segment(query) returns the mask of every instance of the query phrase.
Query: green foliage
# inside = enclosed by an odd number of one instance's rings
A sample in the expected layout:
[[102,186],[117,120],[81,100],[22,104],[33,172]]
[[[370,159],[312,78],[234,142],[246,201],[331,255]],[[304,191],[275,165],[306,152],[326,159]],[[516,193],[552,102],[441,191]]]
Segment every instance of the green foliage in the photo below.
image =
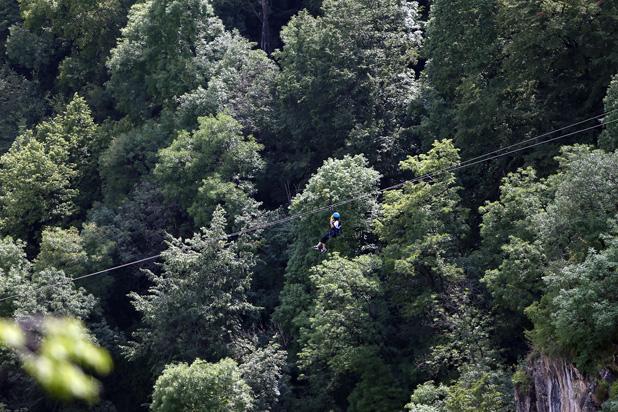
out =
[[522,390],[520,391],[525,392],[530,389],[532,382],[530,377],[525,369],[519,366],[514,373],[512,379],[513,384],[517,390]]
[[438,332],[433,341],[430,351],[423,359],[423,366],[437,376],[441,374],[447,375],[471,368],[482,369],[496,366],[498,357],[492,346],[491,336],[493,331],[488,317],[477,307],[469,291],[465,290],[459,290],[454,285],[441,297],[432,313],[434,329]]
[[[413,390],[407,409],[415,411],[512,411],[512,384],[528,385],[523,368],[512,377],[510,367],[531,350],[564,358],[590,375],[615,366],[618,308],[615,272],[618,255],[618,161],[615,123],[577,135],[577,142],[598,142],[600,147],[570,146],[558,151],[558,142],[460,169],[461,161],[557,129],[606,110],[606,122],[616,121],[617,61],[616,1],[560,0],[261,0],[0,0],[0,300],[0,315],[30,330],[47,314],[86,320],[99,342],[122,354],[116,375],[106,381],[105,402],[95,410],[139,410],[151,392],[152,381],[168,366],[154,388],[153,410],[317,410],[400,411]],[[48,402],[20,366],[19,354],[0,350],[0,409],[83,409]],[[329,205],[341,203],[343,230],[322,256],[311,248],[328,228]],[[72,284],[72,277],[162,253],[162,260],[148,260]],[[228,238],[226,234],[279,219],[286,225]],[[28,351],[36,351],[45,333],[25,336]],[[17,331],[5,329],[14,344],[24,345]],[[422,175],[382,194],[377,190]],[[53,360],[79,365],[79,357]],[[72,390],[94,394],[84,385]]]
[[172,139],[172,134],[165,125],[152,120],[144,122],[141,126],[133,128],[129,125],[121,123],[111,126],[108,132],[111,136],[111,141],[108,147],[101,154],[99,171],[102,178],[102,190],[106,200],[110,204],[115,205],[128,196],[131,191],[143,178],[151,173],[157,162],[157,151],[169,144]]
[[[455,281],[462,278],[462,271],[455,261],[459,254],[457,247],[459,241],[468,229],[465,220],[467,212],[462,206],[455,174],[446,172],[431,180],[414,183],[405,182],[402,189],[386,192],[380,215],[375,224],[375,229],[380,238],[385,244],[383,251],[385,266],[390,276],[388,288],[394,292],[392,297],[408,316],[427,310],[425,304],[431,293],[437,291],[444,282]],[[434,142],[433,149],[426,154],[410,157],[401,163],[401,169],[411,171],[418,176],[447,168],[459,162],[458,151],[449,140]]]
[[609,398],[612,400],[618,400],[618,382],[615,382],[611,384],[609,388]]
[[214,14],[212,7],[207,0],[151,0],[134,4],[129,13],[127,26],[122,29],[122,34],[107,63],[111,76],[108,86],[116,99],[120,110],[135,117],[154,113],[167,103],[206,82],[211,75],[212,63],[219,57],[220,51],[215,41],[225,31],[221,22]]
[[43,231],[40,251],[35,262],[35,268],[39,270],[48,267],[53,267],[62,270],[70,276],[75,276],[83,273],[88,265],[88,256],[83,245],[83,241],[76,228],[71,228],[66,230],[59,228],[48,228]]
[[410,402],[404,407],[411,412],[440,412],[444,410],[444,401],[448,394],[448,388],[442,384],[436,385],[432,380],[418,386],[414,391],[411,396]]
[[151,173],[157,162],[157,151],[169,144],[173,135],[171,130],[164,124],[150,120],[137,127],[121,122],[114,125],[108,125],[106,131],[111,137],[109,145],[101,154],[99,161],[99,170],[102,180],[102,189],[106,202],[111,205],[117,205],[128,196],[131,191],[143,178]]
[[[597,3],[584,0],[554,0],[532,3],[522,0],[502,1],[499,19],[502,35],[508,40],[504,46],[504,74],[509,82],[520,87],[531,87],[535,96],[541,106],[553,113],[560,114],[562,119],[572,119],[575,113],[586,113],[598,105],[603,97],[611,76],[615,74],[614,68],[618,58],[615,47],[618,41],[618,35],[610,29],[614,24],[613,19],[618,9],[615,3]],[[520,65],[525,61],[536,62],[529,65]],[[555,72],[560,72],[561,76],[554,76]],[[608,48],[613,52],[607,53]]]
[[[328,221],[330,214],[326,212],[322,214],[311,214],[291,222],[291,229],[293,237],[290,247],[284,287],[280,297],[281,305],[275,310],[275,319],[287,331],[291,332],[297,338],[299,328],[308,324],[308,312],[312,297],[312,287],[308,278],[309,269],[321,260],[317,253],[312,248],[329,228]],[[377,190],[380,174],[367,165],[367,161],[362,155],[352,157],[346,156],[342,159],[330,159],[312,176],[302,193],[295,196],[290,207],[290,214],[298,214],[302,215],[311,210],[332,204],[359,194],[369,194]],[[377,207],[375,199],[365,196],[354,202],[343,205],[336,210],[342,215],[342,233],[340,237],[330,242],[328,247],[346,256],[359,254],[358,245],[370,228],[370,219]]]
[[529,243],[518,238],[512,236],[508,242],[501,247],[504,259],[498,268],[487,271],[482,279],[492,294],[495,306],[520,314],[531,304],[539,298],[545,290],[545,286],[542,281],[543,269],[547,263],[541,247],[538,243]]
[[[12,233],[21,238],[29,240],[33,235],[32,230],[45,224],[55,223],[75,213],[74,199],[77,191],[71,187],[71,182],[77,173],[67,165],[60,162],[66,158],[66,152],[60,147],[60,153],[48,151],[43,144],[35,139],[31,133],[26,133],[18,138],[12,146],[11,150],[0,158],[0,180],[1,184],[0,195],[0,202],[2,206],[0,225],[5,233]],[[60,158],[56,163],[56,153]]]
[[250,410],[253,401],[249,387],[243,380],[237,364],[232,359],[223,359],[216,363],[210,363],[197,359],[190,365],[184,363],[167,366],[155,384],[151,411],[158,412],[191,411],[201,412],[220,412],[229,411],[238,412]]
[[169,147],[162,149],[159,153],[159,159],[154,173],[161,183],[163,192],[167,197],[180,203],[194,219],[197,227],[207,225],[216,206],[222,204],[228,215],[234,217],[231,223],[237,225],[236,217],[257,211],[257,204],[250,197],[254,189],[251,181],[264,165],[259,152],[262,148],[252,136],[244,137],[240,124],[228,115],[221,114],[200,119],[200,128],[192,133],[184,131],[179,133]]
[[[600,111],[602,100],[618,60],[618,53],[606,53],[607,47],[615,51],[618,37],[613,29],[616,3],[592,3],[585,0],[570,1],[558,0],[531,3],[524,0],[432,0],[427,34],[428,58],[424,105],[428,115],[422,124],[429,141],[449,135],[453,137],[464,158],[469,158],[553,129],[578,119],[588,118]],[[461,179],[466,187],[472,189],[475,204],[493,196],[497,180],[504,175],[503,171],[519,164],[511,158],[469,168]],[[556,154],[556,147],[549,145],[525,157],[538,161],[546,171],[551,169],[550,159]],[[592,142],[595,132],[578,137],[578,141]],[[515,154],[516,159],[523,155]]]
[[602,407],[601,411],[604,412],[618,412],[618,401],[613,400],[609,400],[602,405]]
[[5,44],[7,61],[11,64],[27,70],[31,72],[36,76],[42,76],[49,65],[51,65],[55,58],[55,53],[58,53],[54,37],[50,32],[34,33],[24,28],[22,24],[16,24],[10,27],[8,37]]
[[[409,274],[414,274],[414,261],[422,256],[423,250],[430,252],[436,244],[442,243],[447,247],[435,248],[448,252],[448,244],[455,246],[455,240],[465,229],[463,210],[460,205],[459,188],[456,184],[456,179],[454,173],[448,172],[444,175],[436,176],[436,182],[405,183],[403,189],[386,192],[380,217],[376,222],[375,228],[381,239],[387,244],[384,253],[393,267],[398,271]],[[402,170],[408,170],[419,176],[454,165],[459,161],[458,152],[450,141],[435,142],[433,149],[429,153],[409,158],[401,164]]]
[[211,77],[206,88],[200,86],[196,89],[180,97],[177,113],[181,127],[192,129],[196,127],[199,117],[225,112],[238,121],[246,132],[257,134],[274,129],[274,83],[278,70],[274,62],[262,51],[254,49],[254,45],[235,33],[225,33],[218,38],[217,45],[221,50],[220,60],[214,62],[211,72]]
[[251,389],[252,397],[254,400],[253,405],[251,410],[258,411],[267,411],[276,410],[285,387],[285,376],[284,369],[286,365],[287,355],[286,351],[282,349],[280,345],[274,342],[270,342],[263,347],[259,347],[251,341],[242,339],[235,342],[241,362],[240,367],[242,378]]
[[105,350],[92,343],[82,323],[73,319],[61,319],[47,318],[42,321],[41,330],[43,336],[39,343],[39,349],[34,353],[26,344],[26,336],[18,325],[5,321],[0,321],[0,344],[15,350],[21,357],[25,370],[48,392],[54,396],[64,399],[82,399],[91,402],[97,400],[100,390],[100,383],[84,372],[83,367],[93,369],[100,374],[106,374],[110,372],[112,365],[111,357]]
[[499,266],[504,255],[502,248],[512,238],[527,240],[534,239],[535,227],[532,217],[547,203],[548,199],[547,193],[548,189],[544,183],[538,181],[535,170],[531,168],[525,168],[509,174],[502,180],[500,188],[500,198],[493,202],[488,202],[483,206],[479,210],[483,218],[480,227],[480,232],[482,240],[480,251],[481,264],[491,267]]
[[[584,269],[580,264],[593,264],[588,261],[592,248],[601,251],[608,247],[608,240],[602,235],[610,231],[618,197],[615,172],[618,164],[615,155],[585,146],[564,147],[558,160],[561,169],[544,180],[537,180],[535,171],[524,169],[512,174],[503,180],[500,200],[488,204],[482,208],[483,222],[481,226],[482,246],[479,252],[480,262],[488,267],[483,279],[494,299],[503,334],[515,336],[528,326],[524,316],[525,309],[534,303],[526,312],[535,324],[530,334],[537,347],[554,354],[577,356],[577,365],[590,367],[596,357],[604,357],[600,348],[604,343],[594,342],[595,332],[581,327],[573,328],[571,316],[585,316],[584,324],[590,322],[590,313],[578,311],[597,300],[591,281],[579,283]],[[558,315],[558,301],[571,305]],[[571,335],[580,333],[579,343],[571,342]],[[584,340],[593,345],[584,349]],[[508,329],[518,328],[514,335]]]
[[414,72],[409,67],[415,63],[421,41],[419,17],[415,3],[384,0],[376,1],[360,0],[328,0],[323,2],[320,17],[313,17],[305,10],[292,18],[281,34],[284,46],[275,56],[282,68],[277,85],[281,123],[292,137],[286,145],[286,152],[293,154],[285,166],[289,175],[298,178],[319,165],[324,159],[348,152],[348,145],[355,151],[364,153],[374,162],[379,162],[386,169],[408,149],[409,142],[406,138],[407,105],[417,94]]
[[495,16],[497,9],[497,2],[493,0],[474,0],[470,1],[456,0],[438,0],[431,4],[429,20],[427,26],[428,34],[426,48],[431,58],[427,68],[427,72],[432,86],[446,98],[461,98],[457,91],[465,81],[479,72],[487,72],[491,70],[492,61],[497,50],[495,45],[496,27]]
[[545,239],[547,250],[561,257],[581,260],[591,248],[601,249],[603,243],[598,236],[608,230],[617,210],[618,187],[615,183],[618,176],[618,153],[606,153],[587,146],[577,145],[563,148],[561,156],[558,158],[562,172],[555,176],[556,190],[554,200],[537,219],[541,237]]
[[221,18],[227,28],[238,30],[243,36],[255,41],[259,41],[261,49],[268,53],[272,52],[280,43],[278,36],[281,26],[287,23],[291,17],[301,10],[307,9],[316,15],[319,11],[322,0],[272,0],[265,2],[254,0],[212,0],[211,2],[217,16]]
[[86,1],[64,0],[53,3],[41,0],[19,0],[20,12],[26,27],[35,31],[44,31],[46,28],[62,38],[76,41],[78,47],[83,48],[90,43],[103,40],[103,33],[112,28],[103,26],[115,17],[116,12],[121,11],[119,2],[114,0],[92,0]]
[[452,386],[436,385],[432,380],[417,387],[411,397],[411,402],[405,407],[412,412],[487,412],[509,411],[513,410],[512,406],[511,395],[509,388],[505,388],[503,383],[504,375],[499,373],[476,371],[467,371]]
[[19,404],[19,400],[31,399],[34,384],[15,368],[20,358],[27,372],[45,388],[56,396],[72,398],[76,397],[93,400],[99,395],[99,384],[81,371],[80,366],[94,368],[100,372],[107,372],[111,365],[108,354],[91,343],[81,323],[76,320],[61,320],[42,317],[51,316],[85,320],[91,319],[97,300],[81,288],[76,288],[64,273],[54,268],[38,268],[27,260],[24,250],[26,245],[22,242],[16,242],[9,238],[5,238],[0,241],[0,291],[3,297],[10,297],[0,307],[0,315],[13,317],[24,330],[35,332],[32,336],[27,335],[27,345],[12,345],[17,352],[14,356],[6,352],[0,353],[0,364],[8,373],[7,389],[11,392],[8,399]]
[[[92,88],[99,88],[106,79],[104,62],[118,35],[120,27],[124,23],[126,10],[122,0],[63,0],[52,2],[41,0],[20,0],[20,9],[24,22],[24,27],[34,36],[53,36],[57,45],[55,49],[60,52],[57,70],[58,72],[57,81],[59,88],[68,94],[78,91],[86,95],[92,95]],[[52,72],[56,72],[56,67],[50,68]]]
[[[473,116],[483,116],[490,108],[483,105],[489,94],[487,90],[490,86],[481,82],[483,78],[489,77],[493,70],[495,56],[497,52],[496,31],[496,21],[497,2],[493,0],[437,0],[431,3],[427,32],[426,50],[429,57],[426,70],[428,84],[424,93],[428,94],[429,115],[425,122],[432,138],[442,138],[455,132],[461,133],[466,128],[478,128],[482,130],[487,126],[487,122],[475,122],[456,115],[461,111]],[[467,107],[472,107],[479,112],[475,113]],[[487,106],[495,102],[488,100]],[[461,145],[466,150],[470,149],[465,145]]]
[[[521,106],[526,107],[532,104],[523,90],[508,89],[497,75],[500,61],[500,51],[499,26],[497,20],[500,2],[496,0],[437,0],[430,3],[426,50],[428,60],[425,72],[426,80],[423,89],[423,101],[427,114],[421,122],[425,147],[429,147],[432,141],[450,136],[461,150],[463,159],[471,158],[513,141],[514,118],[521,112]],[[462,182],[473,189],[472,197],[478,194],[482,201],[487,191],[488,180],[504,168],[499,159],[485,165],[471,167],[462,172]],[[503,100],[508,100],[508,110],[502,110]]]
[[33,126],[34,122],[42,116],[44,108],[44,104],[37,94],[37,89],[34,83],[19,75],[7,67],[0,65],[0,113],[4,114],[0,120],[0,153],[6,152],[15,138],[18,134],[20,130]]
[[9,30],[10,26],[16,23],[20,20],[19,11],[19,5],[17,0],[2,0],[0,3],[0,53],[2,54],[2,58],[0,60],[4,60],[4,46]]
[[488,202],[478,209],[483,217],[480,225],[481,247],[475,253],[475,261],[481,270],[485,271],[481,280],[492,296],[492,304],[496,313],[498,335],[507,341],[522,340],[523,330],[529,326],[529,322],[523,310],[539,298],[546,288],[542,280],[544,265],[547,261],[542,244],[535,242],[538,232],[538,228],[534,218],[549,202],[553,188],[538,178],[535,170],[531,168],[523,168],[507,175],[502,180],[499,199],[493,202]]
[[[3,314],[18,317],[27,317],[34,314],[76,317],[80,319],[85,319],[89,317],[95,307],[96,301],[92,295],[87,294],[83,288],[76,288],[70,287],[71,279],[62,272],[52,268],[37,271],[33,270],[32,265],[22,256],[16,264],[1,273],[6,285],[4,293],[13,296],[8,305],[3,305]],[[11,242],[11,239],[4,239],[3,242]]]
[[164,247],[165,231],[174,226],[174,215],[178,212],[178,208],[166,201],[162,193],[152,181],[145,180],[137,184],[129,194],[127,199],[116,207],[104,206],[92,209],[90,215],[90,223],[85,225],[81,235],[90,258],[106,259],[103,256],[116,256],[123,261],[130,261],[160,252]]
[[356,370],[364,362],[368,352],[375,350],[372,346],[377,345],[380,327],[375,320],[375,315],[372,311],[376,300],[380,295],[380,284],[375,273],[381,268],[379,258],[368,255],[361,256],[354,259],[347,259],[335,253],[328,259],[311,269],[310,279],[316,295],[309,316],[307,328],[301,329],[300,340],[304,347],[299,355],[300,365],[306,368],[314,364],[326,364],[335,375]]
[[24,360],[24,367],[44,388],[53,394],[62,398],[80,398],[88,400],[95,400],[100,389],[97,382],[85,374],[75,365],[83,365],[93,369],[101,374],[108,374],[112,365],[111,359],[107,352],[90,342],[83,325],[79,322],[74,320],[59,320],[49,319],[44,322],[44,337],[40,345],[39,356],[33,358],[26,356]]
[[246,300],[251,281],[251,270],[255,263],[255,257],[247,240],[242,238],[232,242],[221,240],[225,233],[226,222],[222,208],[216,208],[209,228],[204,228],[188,240],[170,239],[167,250],[163,252],[163,271],[159,274],[148,272],[152,285],[146,295],[130,294],[134,306],[142,315],[142,325],[134,334],[134,340],[125,350],[127,356],[133,358],[146,355],[147,361],[157,369],[172,361],[193,359],[197,357],[217,358],[226,355],[229,350],[228,346],[241,330],[243,317],[251,314],[256,308]]
[[388,365],[384,360],[374,356],[367,356],[363,362],[360,380],[351,392],[347,399],[349,403],[349,411],[357,412],[377,410],[386,410],[390,411],[401,410],[401,406],[405,401],[407,393],[403,391],[400,385],[392,371],[391,365]]
[[32,131],[26,132],[16,140],[9,151],[0,158],[0,202],[2,206],[0,225],[3,231],[27,240],[33,239],[44,225],[55,225],[74,215],[78,210],[77,206],[88,202],[92,196],[91,191],[96,190],[90,178],[96,165],[95,153],[96,149],[94,140],[96,131],[90,112],[84,100],[76,96],[63,112],[51,120],[41,123]]
[[471,371],[459,378],[458,382],[449,389],[448,397],[445,402],[445,410],[449,412],[495,412],[512,410],[511,405],[511,391],[505,391],[496,378],[500,378],[491,373],[475,371]]
[[[106,236],[102,235],[100,230],[95,224],[86,223],[80,233],[76,228],[63,229],[56,227],[46,228],[42,233],[42,238],[39,248],[39,253],[33,262],[35,271],[42,271],[48,268],[55,268],[65,273],[70,279],[111,266],[113,262],[112,257],[115,244]],[[109,285],[110,280],[102,278],[81,281],[82,286],[102,300],[104,298],[103,293]],[[115,241],[121,241],[117,237]]]
[[0,268],[5,274],[14,268],[20,270],[28,267],[29,265],[25,252],[25,243],[20,240],[15,240],[10,237],[5,237],[0,240]]
[[528,334],[536,346],[545,350],[567,356],[575,361],[580,369],[589,371],[598,366],[595,361],[602,361],[611,354],[613,338],[617,332],[618,318],[616,295],[616,263],[618,259],[618,237],[614,234],[603,238],[608,247],[601,252],[591,252],[582,263],[568,265],[555,273],[545,277],[548,292],[539,303],[531,306],[528,312],[536,327]]

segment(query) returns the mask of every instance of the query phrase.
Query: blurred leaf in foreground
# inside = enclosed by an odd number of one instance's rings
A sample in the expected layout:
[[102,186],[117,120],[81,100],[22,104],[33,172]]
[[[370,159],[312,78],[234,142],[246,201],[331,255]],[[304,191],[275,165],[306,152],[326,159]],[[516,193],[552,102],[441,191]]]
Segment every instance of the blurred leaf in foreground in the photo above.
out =
[[111,372],[112,362],[108,352],[91,341],[86,329],[80,321],[68,318],[44,318],[40,327],[40,337],[26,332],[17,324],[6,320],[0,320],[0,345],[6,346],[16,351],[22,359],[24,368],[47,392],[56,397],[63,399],[80,399],[90,402],[97,401],[100,389],[100,384],[96,379],[85,372],[82,367],[92,369],[101,375]]

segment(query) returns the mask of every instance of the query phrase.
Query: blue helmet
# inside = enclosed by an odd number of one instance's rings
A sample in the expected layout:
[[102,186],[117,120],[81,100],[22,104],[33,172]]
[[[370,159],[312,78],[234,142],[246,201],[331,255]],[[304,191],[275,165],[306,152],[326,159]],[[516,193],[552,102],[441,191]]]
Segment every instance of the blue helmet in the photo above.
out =
[[341,216],[340,215],[338,212],[334,212],[332,216],[335,220],[339,220]]

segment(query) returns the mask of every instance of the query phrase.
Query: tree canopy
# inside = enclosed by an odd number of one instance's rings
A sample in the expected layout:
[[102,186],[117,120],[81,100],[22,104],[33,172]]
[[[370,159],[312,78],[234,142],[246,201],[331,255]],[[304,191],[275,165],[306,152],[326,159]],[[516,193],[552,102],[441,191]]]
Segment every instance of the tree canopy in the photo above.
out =
[[[538,403],[544,403],[535,359],[549,359],[576,369],[587,404],[608,412],[618,405],[618,352],[616,268],[618,257],[618,1],[543,0],[0,0],[0,343],[0,410],[26,412],[71,411],[324,411],[507,412],[530,409],[522,395],[536,389]],[[563,402],[553,394],[546,402]]]

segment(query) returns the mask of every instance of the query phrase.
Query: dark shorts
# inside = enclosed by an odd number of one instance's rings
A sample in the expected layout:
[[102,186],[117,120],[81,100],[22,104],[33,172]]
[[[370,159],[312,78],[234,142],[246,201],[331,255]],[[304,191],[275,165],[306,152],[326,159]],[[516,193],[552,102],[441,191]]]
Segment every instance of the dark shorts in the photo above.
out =
[[335,229],[331,229],[324,235],[320,241],[322,243],[326,243],[329,239],[337,237],[340,233],[340,230]]

